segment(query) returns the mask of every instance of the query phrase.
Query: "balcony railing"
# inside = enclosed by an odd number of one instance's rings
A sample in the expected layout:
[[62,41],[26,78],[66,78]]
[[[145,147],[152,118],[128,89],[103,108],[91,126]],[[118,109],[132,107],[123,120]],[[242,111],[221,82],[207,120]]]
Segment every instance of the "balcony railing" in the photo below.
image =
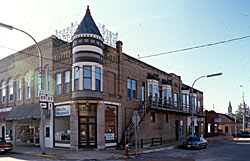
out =
[[[191,115],[191,109],[189,105],[187,104],[178,104],[178,102],[172,102],[169,100],[156,97],[150,97],[149,102],[150,100],[150,106],[151,104],[150,108],[157,108],[157,109],[173,111],[185,113],[190,113]],[[203,109],[202,107],[198,108],[196,107],[194,111],[194,114],[203,114]]]

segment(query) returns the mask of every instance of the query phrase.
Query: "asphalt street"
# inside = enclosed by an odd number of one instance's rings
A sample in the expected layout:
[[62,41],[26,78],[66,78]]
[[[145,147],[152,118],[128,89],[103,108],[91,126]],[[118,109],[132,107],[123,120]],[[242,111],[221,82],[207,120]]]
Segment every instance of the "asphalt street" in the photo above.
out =
[[[123,160],[130,161],[142,160],[147,161],[249,161],[250,159],[250,151],[249,153],[250,145],[250,141],[225,141],[217,143],[211,144],[210,143],[207,149],[197,150],[193,150],[177,149],[169,150],[158,152],[143,154],[136,155],[126,159],[118,159],[118,161],[125,161]],[[26,155],[14,154],[8,153],[6,154],[0,154],[0,161],[60,161],[56,159],[45,158]],[[59,160],[62,161],[69,161],[67,160]]]
[[162,160],[171,161],[223,161],[250,161],[250,151],[249,153],[250,145],[250,141],[223,141],[225,142],[213,143],[215,144],[210,144],[207,149],[198,150],[194,150],[176,149],[159,152],[152,153],[146,154],[141,154],[135,157],[135,156],[125,160],[133,160],[158,161],[164,161]]

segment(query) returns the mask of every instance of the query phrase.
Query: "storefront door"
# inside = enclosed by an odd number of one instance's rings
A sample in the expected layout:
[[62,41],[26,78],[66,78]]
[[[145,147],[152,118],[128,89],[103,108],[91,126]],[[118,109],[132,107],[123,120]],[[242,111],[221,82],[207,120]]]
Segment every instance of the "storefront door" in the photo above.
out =
[[80,135],[80,148],[83,147],[96,147],[96,128],[95,117],[81,117],[80,120],[80,125],[79,129],[80,127],[79,133],[80,131],[79,137]]
[[2,126],[2,138],[5,139],[5,126]]
[[97,147],[97,143],[96,126],[96,104],[83,104],[79,105],[79,148],[83,148],[90,147],[96,148]]

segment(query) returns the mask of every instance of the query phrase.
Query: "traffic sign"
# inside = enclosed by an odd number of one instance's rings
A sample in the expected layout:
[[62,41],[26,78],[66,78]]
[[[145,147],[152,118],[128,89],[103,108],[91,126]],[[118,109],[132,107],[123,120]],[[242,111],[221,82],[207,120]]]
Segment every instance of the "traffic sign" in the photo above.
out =
[[138,115],[133,115],[132,120],[135,125],[138,125],[140,121],[140,116]]
[[49,102],[48,105],[48,109],[51,109],[52,111],[53,107],[53,103]]
[[50,95],[47,95],[47,101],[51,103],[55,102],[54,101],[54,96]]
[[40,102],[47,102],[47,95],[43,94],[40,94]]
[[40,107],[44,109],[47,109],[47,103],[43,103],[45,102],[41,103],[40,102]]

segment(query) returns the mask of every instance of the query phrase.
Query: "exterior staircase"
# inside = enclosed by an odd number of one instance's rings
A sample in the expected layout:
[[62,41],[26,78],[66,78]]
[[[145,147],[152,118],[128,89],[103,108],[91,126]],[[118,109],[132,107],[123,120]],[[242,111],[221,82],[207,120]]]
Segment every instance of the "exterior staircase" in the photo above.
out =
[[[125,144],[132,144],[132,140],[135,133],[135,127],[133,121],[132,123],[132,118],[130,122],[130,123],[127,128],[124,132],[124,138],[123,138],[125,142]],[[139,125],[140,125],[144,118],[148,110],[150,104],[146,101],[144,102],[143,103],[138,110],[138,114],[140,118],[140,120]]]

